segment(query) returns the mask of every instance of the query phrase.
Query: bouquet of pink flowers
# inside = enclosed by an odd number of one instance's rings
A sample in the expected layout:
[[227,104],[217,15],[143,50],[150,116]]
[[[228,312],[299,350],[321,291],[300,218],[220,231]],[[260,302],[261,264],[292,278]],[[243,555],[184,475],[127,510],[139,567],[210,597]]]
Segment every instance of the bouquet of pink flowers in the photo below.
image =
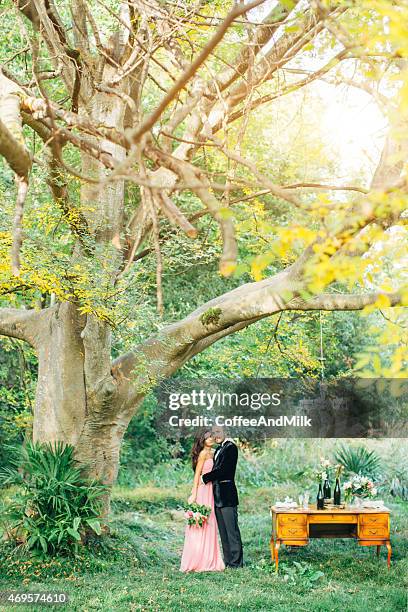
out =
[[211,513],[211,507],[195,503],[191,503],[186,507],[184,509],[184,515],[187,520],[188,525],[192,526],[196,526],[203,527]]

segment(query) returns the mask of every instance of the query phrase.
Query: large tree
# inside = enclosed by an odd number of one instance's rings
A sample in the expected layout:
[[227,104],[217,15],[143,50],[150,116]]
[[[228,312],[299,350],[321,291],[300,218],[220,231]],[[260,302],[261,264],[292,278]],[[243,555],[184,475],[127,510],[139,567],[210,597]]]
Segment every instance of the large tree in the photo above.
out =
[[[222,338],[275,313],[291,310],[360,310],[368,306],[391,307],[406,303],[406,289],[365,291],[361,282],[364,258],[380,244],[389,228],[403,224],[406,190],[406,100],[398,102],[396,82],[404,83],[407,46],[396,27],[407,17],[407,3],[322,1],[307,2],[256,0],[251,3],[223,3],[202,1],[84,0],[16,0],[9,5],[5,25],[19,24],[0,75],[0,150],[15,178],[14,219],[1,238],[6,259],[2,279],[3,304],[11,294],[22,295],[19,308],[0,308],[0,333],[30,343],[37,351],[39,366],[34,415],[34,438],[41,441],[62,440],[75,446],[77,458],[108,484],[116,480],[122,437],[151,384],[177,371],[188,360]],[[183,319],[164,326],[129,352],[111,360],[113,320],[108,305],[116,291],[125,291],[135,263],[153,251],[157,261],[157,304],[159,315],[163,310],[161,249],[174,233],[160,233],[163,218],[194,241],[197,234],[196,220],[208,216],[216,221],[223,242],[219,273],[227,277],[235,271],[239,252],[234,224],[234,206],[267,192],[290,211],[309,216],[303,227],[288,220],[280,245],[255,264],[255,279],[209,301]],[[345,185],[335,176],[319,185],[313,176],[291,186],[278,184],[247,155],[241,143],[246,124],[263,109],[321,79],[339,81],[367,90],[389,115],[389,132],[369,186]],[[31,185],[45,175],[54,204],[70,232],[70,270],[62,284],[47,287],[35,273],[23,241],[24,202],[28,211]],[[103,287],[95,304],[83,288],[83,272],[94,276],[94,287]],[[183,193],[191,194],[203,208],[192,216],[182,209]],[[37,308],[27,307],[24,291],[49,292]],[[268,265],[285,241],[287,248],[277,273],[270,275]],[[339,292],[339,284],[356,269],[354,292]],[[315,69],[304,70],[302,59],[323,48]],[[211,159],[225,159],[222,173],[211,172]],[[389,79],[384,92],[378,84]]]

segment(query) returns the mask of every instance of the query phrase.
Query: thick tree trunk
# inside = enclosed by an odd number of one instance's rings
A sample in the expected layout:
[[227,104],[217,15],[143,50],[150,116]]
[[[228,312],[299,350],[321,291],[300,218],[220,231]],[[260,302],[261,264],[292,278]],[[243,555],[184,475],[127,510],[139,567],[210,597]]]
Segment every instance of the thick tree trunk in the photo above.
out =
[[[39,369],[33,426],[34,440],[42,442],[61,441],[74,446],[76,458],[83,467],[86,474],[110,486],[114,483],[117,477],[122,440],[134,410],[124,409],[124,397],[119,393],[120,385],[111,377],[109,363],[107,372],[102,369],[106,364],[105,358],[111,352],[110,336],[102,322],[96,322],[94,318],[79,314],[75,304],[63,303],[51,308],[38,349]],[[109,508],[109,492],[104,503],[105,513]],[[144,397],[142,392],[136,404],[140,403]]]
[[[81,315],[74,304],[65,303],[57,306],[51,313],[44,340],[39,349],[39,378],[34,419],[34,439],[41,441],[61,440],[74,446],[76,459],[81,463],[86,474],[109,485],[115,482],[118,471],[121,444],[132,413],[121,410],[124,400],[120,394],[120,382],[111,375],[111,332],[109,324],[92,314]],[[84,175],[101,182],[100,188],[92,182],[83,182],[81,189],[81,206],[97,247],[93,262],[99,267],[107,289],[113,285],[114,279],[121,262],[120,231],[123,225],[124,195],[124,180],[116,180],[104,186],[105,170],[101,163],[84,153],[82,159],[82,171]],[[116,95],[98,92],[91,97],[86,107],[80,112],[105,126],[123,128],[125,109],[123,101]],[[106,140],[102,145],[116,160],[125,161],[125,149]],[[77,247],[72,258],[79,264],[88,256]],[[109,509],[109,495],[106,496],[105,511]],[[108,65],[104,72],[109,73],[113,69]]]
[[112,410],[107,414],[95,415],[91,415],[86,419],[76,447],[76,457],[85,468],[87,474],[109,485],[114,484],[116,480],[119,466],[120,452],[124,434],[129,424],[129,419],[114,415]]
[[84,374],[84,346],[80,335],[84,322],[84,317],[79,316],[75,306],[69,303],[59,304],[51,310],[47,328],[44,331],[38,351],[39,368],[34,415],[33,432],[33,439],[41,442],[59,440],[74,445],[76,444],[84,424],[87,412],[87,404]]

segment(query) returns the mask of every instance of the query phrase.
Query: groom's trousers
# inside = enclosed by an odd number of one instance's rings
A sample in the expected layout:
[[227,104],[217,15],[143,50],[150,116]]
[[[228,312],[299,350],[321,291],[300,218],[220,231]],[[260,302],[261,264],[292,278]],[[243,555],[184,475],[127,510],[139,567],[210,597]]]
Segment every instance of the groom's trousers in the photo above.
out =
[[222,545],[224,560],[226,566],[235,568],[243,566],[243,553],[241,536],[238,524],[238,514],[236,506],[220,507],[215,506],[215,511],[218,527]]

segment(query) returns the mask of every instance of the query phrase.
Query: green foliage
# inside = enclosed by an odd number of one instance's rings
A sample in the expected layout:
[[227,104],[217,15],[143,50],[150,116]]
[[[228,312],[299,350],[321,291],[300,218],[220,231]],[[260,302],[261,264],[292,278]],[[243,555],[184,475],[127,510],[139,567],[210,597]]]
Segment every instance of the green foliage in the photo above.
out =
[[[5,590],[22,587],[37,589],[51,583],[53,591],[69,592],[69,611],[102,610],[125,612],[132,610],[156,610],[161,612],[194,611],[210,608],[223,607],[234,610],[255,611],[278,610],[284,612],[318,610],[322,612],[342,610],[361,612],[365,610],[404,610],[408,575],[408,503],[391,503],[393,556],[391,571],[387,571],[384,547],[378,561],[373,550],[357,546],[354,540],[312,540],[309,546],[289,549],[281,546],[279,570],[277,574],[269,553],[270,524],[269,505],[282,494],[279,488],[270,485],[261,495],[258,487],[241,496],[239,518],[244,547],[245,565],[242,570],[185,575],[178,571],[185,527],[185,518],[173,508],[173,498],[177,494],[181,505],[188,495],[188,489],[183,492],[163,484],[154,491],[150,488],[114,489],[113,495],[119,504],[112,519],[110,542],[101,547],[81,550],[77,557],[53,557],[45,560],[15,554],[6,543],[0,544],[0,589]],[[163,503],[160,513],[154,511],[158,500]],[[124,503],[133,499],[138,508]]]
[[48,554],[78,552],[78,546],[89,531],[97,534],[101,534],[101,524],[99,519],[101,510],[101,500],[106,488],[95,481],[90,481],[84,478],[74,459],[72,446],[64,446],[61,442],[44,444],[29,442],[25,447],[9,448],[11,453],[10,466],[2,468],[0,472],[0,483],[4,486],[14,485],[20,487],[4,513],[5,530],[8,538],[37,553]]
[[[271,531],[270,504],[286,495],[296,496],[309,480],[306,468],[315,464],[320,454],[329,456],[333,446],[333,440],[276,440],[254,454],[248,449],[240,454],[237,477],[240,494],[239,518],[244,547],[245,567],[238,571],[184,575],[178,571],[185,527],[185,518],[178,508],[185,504],[190,491],[192,472],[190,466],[178,459],[139,471],[140,483],[156,482],[156,486],[140,484],[134,488],[114,487],[110,537],[103,537],[90,547],[81,547],[77,556],[66,557],[58,555],[45,559],[29,556],[25,550],[13,551],[9,542],[0,542],[0,589],[18,588],[23,584],[34,589],[51,582],[54,591],[68,591],[70,611],[81,612],[85,609],[126,612],[130,609],[170,611],[183,610],[191,612],[202,609],[202,605],[247,610],[281,610],[285,612],[316,610],[351,610],[361,612],[367,609],[403,610],[406,602],[408,567],[408,504],[388,497],[386,503],[391,509],[393,557],[391,571],[387,571],[384,548],[378,561],[373,550],[357,546],[354,540],[312,540],[309,546],[289,549],[281,546],[279,570],[277,574],[269,553],[269,540]],[[388,466],[390,475],[394,470],[393,456],[398,465],[406,453],[404,445],[384,441],[367,441],[367,448],[374,447]],[[395,452],[400,447],[401,455]]]
[[381,464],[381,459],[374,450],[369,450],[363,446],[355,447],[343,445],[335,452],[336,462],[341,464],[344,466],[346,474],[360,474],[374,478],[379,475]]
[[317,587],[317,582],[324,577],[324,572],[317,570],[307,562],[300,562],[294,561],[292,566],[287,563],[282,563],[280,567],[284,581],[290,585],[294,585],[301,582],[303,587],[309,589]]
[[408,501],[408,476],[407,451],[405,441],[395,440],[391,451],[387,456],[385,462],[385,466],[383,482],[381,483],[380,490],[386,494],[398,499]]
[[0,345],[0,466],[7,465],[8,459],[7,444],[19,444],[31,434],[32,418],[32,407],[34,398],[37,375],[37,361],[33,349],[21,341],[8,338],[0,338]]
[[408,501],[408,475],[406,471],[399,475],[392,478],[390,483],[389,490],[390,494],[394,497],[399,498],[403,500]]
[[118,484],[123,485],[134,486],[141,474],[144,474],[154,467],[163,463],[183,451],[182,447],[178,444],[174,444],[159,435],[154,426],[157,407],[157,400],[154,394],[152,393],[146,397],[140,410],[131,421],[125,435],[121,450],[120,470],[118,476]]
[[[112,492],[112,505],[116,513],[121,512],[146,512],[150,515],[154,515],[162,513],[165,511],[175,510],[181,507],[186,502],[188,488],[185,486],[189,479],[185,478],[184,483],[170,488],[167,484],[163,487],[157,486],[144,486],[139,483],[136,487],[132,488],[126,487],[115,487]],[[148,474],[144,471],[144,476],[148,478]]]

